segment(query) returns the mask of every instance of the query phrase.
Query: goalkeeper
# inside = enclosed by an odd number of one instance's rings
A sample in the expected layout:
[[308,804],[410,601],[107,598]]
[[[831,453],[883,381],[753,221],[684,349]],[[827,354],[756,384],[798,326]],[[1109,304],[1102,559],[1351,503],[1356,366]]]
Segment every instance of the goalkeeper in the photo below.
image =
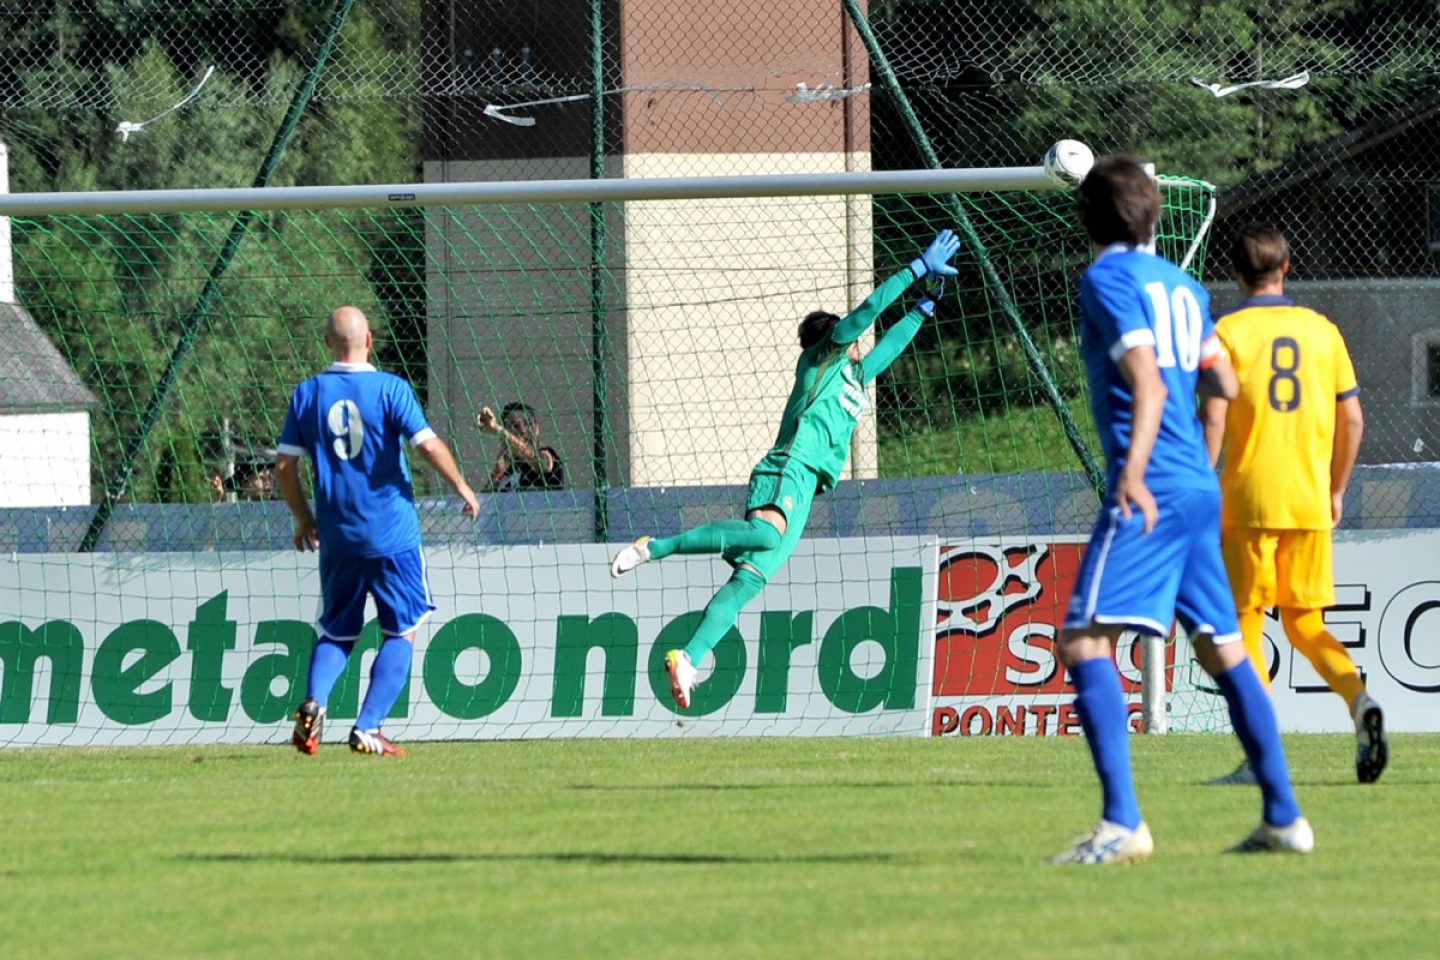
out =
[[[798,327],[801,353],[796,365],[795,383],[784,410],[775,444],[751,472],[744,520],[716,521],[669,538],[642,537],[619,551],[611,562],[611,576],[620,577],[643,563],[676,554],[720,554],[735,570],[707,605],[695,633],[683,650],[669,650],[664,658],[674,699],[681,708],[689,708],[698,665],[735,623],[739,613],[786,561],[802,534],[815,495],[833,488],[847,459],[855,424],[869,403],[864,387],[890,366],[917,333],[924,319],[932,316],[945,278],[958,272],[949,262],[962,245],[952,230],[945,230],[905,269],[886,280],[866,300],[843,318],[818,310],[807,315]],[[858,341],[884,310],[920,278],[928,281],[925,296],[862,357]]]

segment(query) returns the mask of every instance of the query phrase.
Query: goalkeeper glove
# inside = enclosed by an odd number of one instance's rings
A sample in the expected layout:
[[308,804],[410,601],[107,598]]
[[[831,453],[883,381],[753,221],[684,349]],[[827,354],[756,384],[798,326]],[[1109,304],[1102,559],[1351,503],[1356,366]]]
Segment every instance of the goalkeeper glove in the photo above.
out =
[[934,318],[937,304],[943,297],[945,286],[945,277],[932,277],[927,284],[924,292],[917,304],[917,308],[928,318]]
[[937,277],[955,276],[959,270],[947,263],[961,247],[961,241],[952,230],[947,229],[940,232],[921,255],[909,265],[916,278],[921,278],[931,275]]

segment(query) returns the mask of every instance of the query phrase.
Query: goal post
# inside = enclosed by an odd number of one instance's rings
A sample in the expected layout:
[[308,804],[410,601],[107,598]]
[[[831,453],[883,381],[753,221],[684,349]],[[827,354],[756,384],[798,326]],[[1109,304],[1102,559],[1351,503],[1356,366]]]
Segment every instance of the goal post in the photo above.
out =
[[[449,675],[415,676],[409,737],[559,735],[578,709],[589,731],[652,729],[623,720],[649,710],[647,724],[669,708],[649,701],[643,680],[612,677],[610,658],[638,658],[630,672],[643,678],[647,645],[704,603],[717,575],[706,565],[677,565],[658,585],[625,594],[580,572],[571,558],[603,554],[605,544],[734,514],[793,381],[798,319],[816,308],[838,312],[917,255],[961,204],[983,249],[966,249],[935,321],[871,388],[874,430],[858,433],[851,474],[820,501],[806,534],[817,542],[746,614],[738,634],[780,644],[772,611],[808,612],[818,643],[842,635],[855,609],[910,617],[908,570],[915,568],[939,605],[939,640],[909,678],[926,696],[874,694],[889,667],[868,675],[864,657],[887,663],[883,642],[848,646],[844,682],[809,700],[797,696],[780,724],[830,732],[888,732],[849,717],[903,702],[1042,704],[1055,695],[1023,653],[1006,648],[1004,637],[1021,620],[1042,627],[1055,613],[1014,602],[1004,582],[955,573],[1020,536],[1033,539],[1034,569],[1050,577],[1048,603],[1063,579],[1064,557],[1090,525],[1096,500],[1050,406],[1046,376],[1095,449],[1079,355],[1074,288],[1090,248],[1073,222],[1073,198],[1036,167],[627,180],[570,180],[0,196],[0,212],[11,228],[17,304],[43,344],[22,360],[40,377],[68,376],[91,393],[87,464],[63,456],[44,423],[28,425],[25,471],[10,486],[89,471],[90,498],[0,511],[0,545],[52,573],[0,585],[0,621],[72,623],[87,644],[102,645],[127,623],[163,623],[178,638],[196,624],[246,617],[234,631],[244,639],[299,644],[316,586],[301,560],[288,557],[289,515],[263,477],[293,384],[328,363],[319,324],[334,306],[353,302],[371,316],[379,362],[411,380],[476,487],[487,487],[476,526],[460,524],[432,474],[415,469],[426,542],[448,557],[436,637],[480,645],[453,653]],[[473,419],[481,407],[523,403],[566,468],[562,490],[488,491],[498,452]],[[223,671],[204,694],[217,700],[170,727],[153,723],[139,742],[165,742],[170,735],[249,740],[282,698],[283,678],[249,681],[245,663],[221,657]],[[1212,216],[1213,188],[1163,176],[1162,252],[1198,274]],[[160,613],[104,555],[152,554],[191,580]],[[123,500],[94,539],[97,557],[75,557],[113,477],[134,470]],[[217,288],[192,351],[170,367],[180,319],[190,315],[201,288]],[[750,663],[747,706],[714,708],[720,718],[758,710],[735,730],[764,729],[766,701]],[[549,659],[550,673],[488,688],[498,664]],[[1008,297],[1034,341],[1033,354],[1020,348],[997,304]],[[213,274],[238,214],[249,218],[244,241],[218,278]],[[604,649],[606,690],[632,685],[630,698],[601,691],[585,650]],[[505,693],[506,709],[464,717],[486,691]],[[247,685],[249,704],[220,709],[221,690]],[[84,727],[55,742],[106,742],[105,730]],[[1146,712],[1164,706],[1164,673]],[[796,667],[821,670],[796,647]],[[743,654],[716,669],[744,670]],[[215,597],[230,597],[229,612],[217,611]]]

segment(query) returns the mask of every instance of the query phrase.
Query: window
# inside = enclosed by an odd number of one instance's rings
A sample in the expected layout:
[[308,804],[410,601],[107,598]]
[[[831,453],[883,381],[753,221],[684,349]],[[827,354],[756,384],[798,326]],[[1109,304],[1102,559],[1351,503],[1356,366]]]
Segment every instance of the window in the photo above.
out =
[[1431,406],[1440,404],[1440,329],[1429,329],[1412,334],[1411,389],[1411,401],[1413,405]]
[[1433,183],[1429,185],[1427,211],[1427,235],[1429,248],[1432,253],[1440,254],[1440,183]]

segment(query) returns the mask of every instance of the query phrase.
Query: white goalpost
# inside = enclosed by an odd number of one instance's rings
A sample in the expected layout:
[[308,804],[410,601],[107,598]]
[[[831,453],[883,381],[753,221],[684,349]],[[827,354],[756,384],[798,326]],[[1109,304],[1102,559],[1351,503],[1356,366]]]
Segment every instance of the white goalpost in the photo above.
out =
[[[758,176],[0,194],[0,238],[14,234],[14,290],[42,329],[62,331],[65,356],[144,372],[143,383],[111,378],[99,392],[92,507],[20,519],[0,548],[48,559],[0,592],[0,617],[66,621],[90,649],[141,616],[182,638],[189,627],[114,583],[105,553],[165,552],[143,582],[187,618],[227,590],[240,644],[205,696],[240,685],[251,699],[154,719],[112,737],[110,714],[81,705],[74,735],[30,722],[11,732],[41,742],[261,741],[280,695],[250,676],[248,638],[271,636],[270,610],[306,607],[313,590],[289,558],[286,515],[261,502],[213,505],[172,480],[195,435],[221,422],[247,447],[273,446],[287,384],[314,368],[314,322],[334,305],[351,299],[380,321],[426,385],[428,417],[471,470],[487,473],[495,451],[474,429],[475,410],[520,398],[540,412],[547,444],[564,453],[568,486],[559,492],[489,496],[478,528],[421,499],[427,538],[445,557],[451,619],[436,618],[437,637],[480,615],[503,620],[524,665],[572,663],[559,638],[610,620],[637,634],[639,662],[617,675],[608,646],[603,672],[580,656],[578,679],[523,673],[488,720],[457,714],[475,695],[464,670],[494,669],[495,660],[456,661],[443,689],[418,689],[408,737],[644,735],[663,728],[664,704],[597,694],[601,684],[643,683],[645,649],[698,603],[709,576],[635,598],[570,567],[566,545],[589,557],[610,543],[727,514],[768,442],[793,380],[795,323],[815,307],[852,305],[963,212],[970,264],[945,294],[948,318],[869,391],[876,412],[857,433],[847,482],[819,505],[806,534],[821,541],[770,593],[814,626],[816,650],[873,614],[898,631],[915,556],[926,617],[914,624],[928,650],[905,666],[910,693],[872,701],[863,688],[894,669],[892,639],[847,642],[844,669],[861,694],[804,680],[777,726],[753,676],[717,716],[717,731],[933,732],[930,708],[974,698],[945,684],[983,669],[995,694],[1019,703],[1056,704],[1054,684],[1031,687],[1026,665],[1008,645],[1005,616],[971,618],[962,661],[936,666],[935,611],[963,601],[938,572],[946,547],[1020,538],[1072,544],[1093,519],[1097,495],[1066,448],[1036,357],[1073,369],[1075,282],[1089,255],[1065,188],[1039,167]],[[1159,240],[1167,257],[1195,268],[1216,208],[1208,184],[1160,176],[1171,228]],[[1147,732],[1194,728],[1167,710],[1165,639],[1143,642],[1141,698]],[[477,547],[516,553],[499,600],[460,567]],[[38,689],[60,670],[6,660],[2,666]],[[779,621],[749,610],[739,625],[747,644]],[[175,329],[197,345],[163,367]],[[1084,408],[1084,383],[1070,380],[1062,407]],[[796,652],[795,677],[825,669]],[[108,484],[115,475],[136,478],[120,498]],[[241,245],[234,214],[255,214]],[[1020,360],[1016,342],[1029,336],[1038,344]],[[991,377],[985,365],[1004,362],[1012,372]],[[571,684],[584,703],[567,714]],[[995,304],[1014,301],[1018,323]],[[195,307],[202,286],[216,299]]]

